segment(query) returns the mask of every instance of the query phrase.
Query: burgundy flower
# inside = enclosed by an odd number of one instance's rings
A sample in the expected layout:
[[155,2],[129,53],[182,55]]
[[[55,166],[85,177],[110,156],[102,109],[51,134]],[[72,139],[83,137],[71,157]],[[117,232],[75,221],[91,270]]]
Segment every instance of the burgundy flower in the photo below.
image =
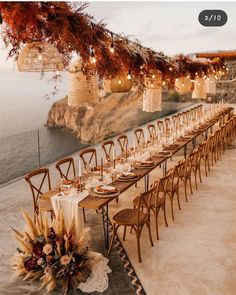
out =
[[56,239],[56,234],[53,228],[51,227],[49,231],[48,238],[52,240],[53,241],[57,240]]
[[34,242],[33,249],[33,253],[38,259],[43,255],[43,251],[44,243],[40,243],[38,240],[35,244]]
[[31,258],[25,260],[24,262],[24,266],[27,271],[30,271],[35,270],[39,268],[38,261],[39,260],[35,257],[31,257]]

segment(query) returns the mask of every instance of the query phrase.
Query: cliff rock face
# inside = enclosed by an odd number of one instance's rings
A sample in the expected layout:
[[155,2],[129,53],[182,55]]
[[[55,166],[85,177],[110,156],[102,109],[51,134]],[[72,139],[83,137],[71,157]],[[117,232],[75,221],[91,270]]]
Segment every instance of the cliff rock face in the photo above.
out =
[[132,91],[128,93],[122,93],[110,94],[101,99],[100,103],[93,109],[67,107],[67,97],[53,104],[49,113],[48,118],[47,125],[51,127],[59,127],[68,129],[74,131],[78,137],[80,137],[83,142],[90,143],[99,142],[110,137],[121,133],[170,112],[170,110],[173,111],[179,107],[184,105],[172,102],[163,102],[163,112],[147,113],[142,111],[142,96],[136,92]]

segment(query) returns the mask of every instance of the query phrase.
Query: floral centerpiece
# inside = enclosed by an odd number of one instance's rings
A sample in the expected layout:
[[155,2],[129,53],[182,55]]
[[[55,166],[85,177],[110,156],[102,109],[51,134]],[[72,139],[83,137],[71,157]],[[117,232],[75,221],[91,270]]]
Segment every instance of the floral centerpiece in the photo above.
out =
[[88,249],[85,245],[88,236],[85,231],[82,236],[78,238],[73,222],[69,231],[66,231],[62,214],[56,217],[50,225],[46,216],[39,215],[35,224],[27,213],[23,211],[23,216],[26,222],[26,232],[20,232],[14,229],[15,235],[19,243],[19,248],[17,248],[17,252],[12,259],[12,264],[18,275],[24,279],[40,279],[42,282],[42,288],[44,285],[49,293],[57,287],[62,287],[66,293],[70,289],[78,288],[78,284],[87,280],[91,272],[93,261],[92,257],[90,257]]

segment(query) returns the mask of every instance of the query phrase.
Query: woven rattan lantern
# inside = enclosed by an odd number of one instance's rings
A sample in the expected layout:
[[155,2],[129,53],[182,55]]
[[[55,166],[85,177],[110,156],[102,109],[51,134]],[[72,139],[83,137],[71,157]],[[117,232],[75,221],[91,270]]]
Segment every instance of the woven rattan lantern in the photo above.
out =
[[190,77],[179,77],[181,78],[176,78],[175,83],[175,90],[181,94],[186,94],[190,92],[192,88],[192,83]]
[[206,87],[205,80],[202,78],[196,78],[194,82],[194,89],[192,94],[192,98],[195,99],[206,99]]
[[152,77],[151,78],[147,78],[145,81],[146,88],[143,94],[143,111],[148,112],[152,112],[161,111],[162,109],[162,91],[161,84],[162,80],[161,75],[155,76],[157,75],[152,75]]
[[216,81],[213,75],[209,76],[205,81],[206,87],[206,93],[212,94],[216,94]]
[[[129,92],[131,89],[133,85],[132,79],[128,79],[127,76],[123,75],[118,77],[117,77],[111,80],[110,82],[110,89],[112,93],[118,93]],[[106,87],[109,91],[109,87],[108,85],[109,83],[107,83]]]
[[94,71],[91,67],[91,71],[89,71],[88,76],[85,76],[81,70],[81,63],[82,62],[78,61],[77,62],[73,64],[70,68],[69,77],[69,81],[68,102],[68,106],[75,107],[94,107],[99,101],[99,94],[98,79]]
[[52,45],[46,42],[32,42],[23,47],[20,53],[17,61],[18,69],[19,71],[28,72],[49,72],[60,71],[64,68],[62,59],[56,48]]

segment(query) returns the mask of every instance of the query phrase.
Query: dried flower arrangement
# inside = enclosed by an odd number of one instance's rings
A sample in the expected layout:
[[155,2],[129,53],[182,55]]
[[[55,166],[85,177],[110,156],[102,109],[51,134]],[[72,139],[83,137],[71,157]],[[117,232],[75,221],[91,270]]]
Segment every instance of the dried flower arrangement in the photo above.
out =
[[100,79],[111,79],[123,74],[132,76],[133,82],[142,91],[145,87],[145,78],[155,71],[161,71],[163,80],[167,86],[173,86],[176,78],[188,74],[194,79],[196,71],[199,76],[203,76],[222,68],[222,61],[218,60],[213,63],[199,60],[195,61],[185,56],[181,56],[174,58],[169,57],[160,52],[156,52],[149,48],[142,46],[138,40],[132,41],[126,37],[121,35],[115,34],[107,29],[104,23],[95,23],[94,18],[84,11],[88,4],[84,4],[79,7],[69,2],[0,2],[0,17],[2,24],[2,32],[1,34],[6,45],[12,47],[8,56],[18,57],[19,52],[23,45],[35,41],[45,41],[55,46],[64,59],[64,66],[68,66],[73,53],[78,53],[83,62],[83,72],[88,74],[92,64]]
[[31,280],[40,279],[42,282],[42,287],[46,287],[47,293],[53,290],[57,287],[62,287],[66,293],[70,288],[77,289],[80,282],[85,282],[90,275],[93,261],[90,257],[88,249],[85,245],[88,239],[88,235],[85,231],[81,237],[78,237],[73,223],[68,233],[67,230],[66,232],[62,214],[56,217],[50,225],[45,214],[44,216],[39,214],[35,224],[27,212],[23,211],[23,215],[26,225],[25,232],[20,232],[13,228],[15,235],[19,245],[17,252],[12,259],[12,264],[18,275],[25,280],[29,279]]

